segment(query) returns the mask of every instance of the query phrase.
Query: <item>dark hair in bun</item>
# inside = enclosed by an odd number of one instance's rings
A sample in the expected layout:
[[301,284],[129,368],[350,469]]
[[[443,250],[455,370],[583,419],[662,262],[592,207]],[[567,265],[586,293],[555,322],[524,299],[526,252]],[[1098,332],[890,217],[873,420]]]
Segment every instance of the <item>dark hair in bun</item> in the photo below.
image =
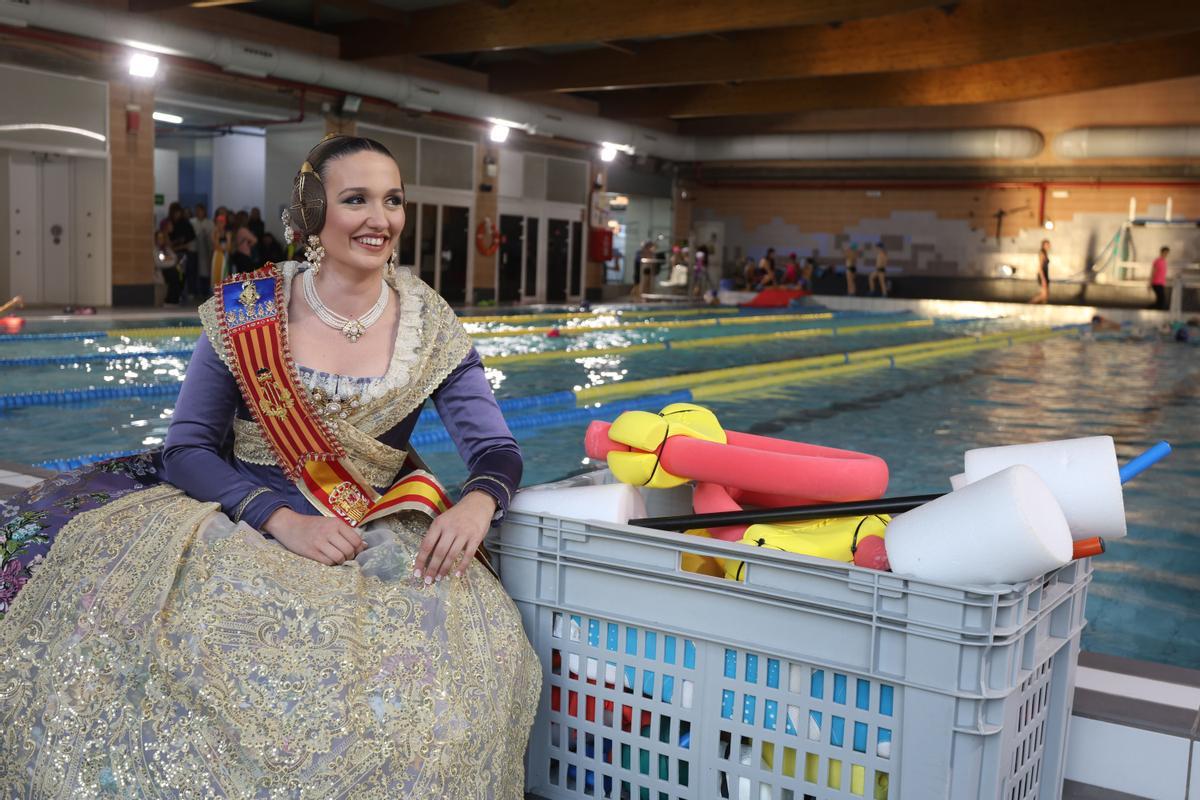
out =
[[301,240],[320,232],[324,224],[326,208],[326,197],[323,182],[329,162],[360,152],[375,152],[394,159],[389,150],[382,144],[370,138],[330,134],[313,148],[295,178],[289,208],[291,227],[299,233]]

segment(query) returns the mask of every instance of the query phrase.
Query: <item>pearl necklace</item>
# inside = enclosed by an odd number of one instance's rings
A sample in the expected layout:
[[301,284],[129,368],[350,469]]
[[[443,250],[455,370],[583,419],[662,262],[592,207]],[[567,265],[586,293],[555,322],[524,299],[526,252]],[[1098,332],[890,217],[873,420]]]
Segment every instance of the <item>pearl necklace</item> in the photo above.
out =
[[375,323],[380,319],[388,303],[389,287],[385,281],[381,279],[381,293],[375,304],[365,313],[356,319],[348,318],[329,309],[320,299],[315,287],[312,270],[305,270],[302,274],[304,299],[319,319],[328,326],[338,330],[353,344]]

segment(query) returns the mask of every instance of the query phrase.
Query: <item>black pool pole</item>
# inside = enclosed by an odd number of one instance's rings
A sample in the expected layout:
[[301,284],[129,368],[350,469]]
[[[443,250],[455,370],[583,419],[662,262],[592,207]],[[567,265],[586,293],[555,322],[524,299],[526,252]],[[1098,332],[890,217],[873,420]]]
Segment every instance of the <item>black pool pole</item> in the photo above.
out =
[[628,524],[656,529],[680,531],[696,528],[717,527],[744,524],[793,522],[834,517],[849,517],[879,514],[895,514],[910,510],[938,498],[942,494],[928,494],[841,503],[782,507],[717,513],[631,519]]

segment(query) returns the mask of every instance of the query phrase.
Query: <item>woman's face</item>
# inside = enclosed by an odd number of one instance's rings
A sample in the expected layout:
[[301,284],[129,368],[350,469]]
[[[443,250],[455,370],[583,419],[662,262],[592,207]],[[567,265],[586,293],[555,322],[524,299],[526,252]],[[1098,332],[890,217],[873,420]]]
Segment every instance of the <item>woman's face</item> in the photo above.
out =
[[326,215],[320,238],[328,259],[347,268],[357,270],[380,271],[396,247],[405,224],[402,182],[398,166],[392,158],[379,153],[364,151],[327,162],[323,179],[327,203]]

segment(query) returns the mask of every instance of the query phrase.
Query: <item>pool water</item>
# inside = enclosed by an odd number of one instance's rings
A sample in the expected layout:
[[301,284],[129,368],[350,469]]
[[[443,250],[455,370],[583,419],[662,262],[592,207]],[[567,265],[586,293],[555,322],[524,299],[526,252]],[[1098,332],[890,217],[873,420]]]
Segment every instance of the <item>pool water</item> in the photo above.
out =
[[[1163,438],[1176,448],[1169,458],[1125,487],[1129,536],[1094,560],[1095,578],[1089,597],[1084,649],[1195,667],[1200,661],[1200,445],[1194,440],[1200,419],[1194,388],[1200,380],[1200,349],[1170,342],[1097,340],[1071,335],[900,367],[819,380],[708,403],[727,428],[874,453],[889,462],[892,496],[947,491],[949,475],[962,470],[962,451],[974,447],[1103,434],[1113,435],[1123,461]],[[932,326],[760,342],[729,347],[643,352],[488,367],[489,378],[501,399],[556,392],[564,389],[880,346],[942,339],[1015,327],[1006,321],[938,321]],[[38,406],[0,412],[4,432],[2,459],[25,462],[160,445],[170,421],[172,398],[128,399],[73,406]],[[0,393],[179,381],[186,364],[186,356],[140,355],[121,360],[0,368]],[[909,315],[841,315],[828,319],[730,327],[659,328],[597,332],[558,339],[537,335],[478,341],[483,355],[597,347],[840,325],[911,320]],[[581,449],[585,421],[516,431],[526,458],[525,484],[540,483],[591,467]],[[114,352],[112,348],[174,350],[190,347],[192,339],[0,342],[0,358]],[[421,453],[448,486],[463,482],[467,470],[450,443],[421,447]]]

